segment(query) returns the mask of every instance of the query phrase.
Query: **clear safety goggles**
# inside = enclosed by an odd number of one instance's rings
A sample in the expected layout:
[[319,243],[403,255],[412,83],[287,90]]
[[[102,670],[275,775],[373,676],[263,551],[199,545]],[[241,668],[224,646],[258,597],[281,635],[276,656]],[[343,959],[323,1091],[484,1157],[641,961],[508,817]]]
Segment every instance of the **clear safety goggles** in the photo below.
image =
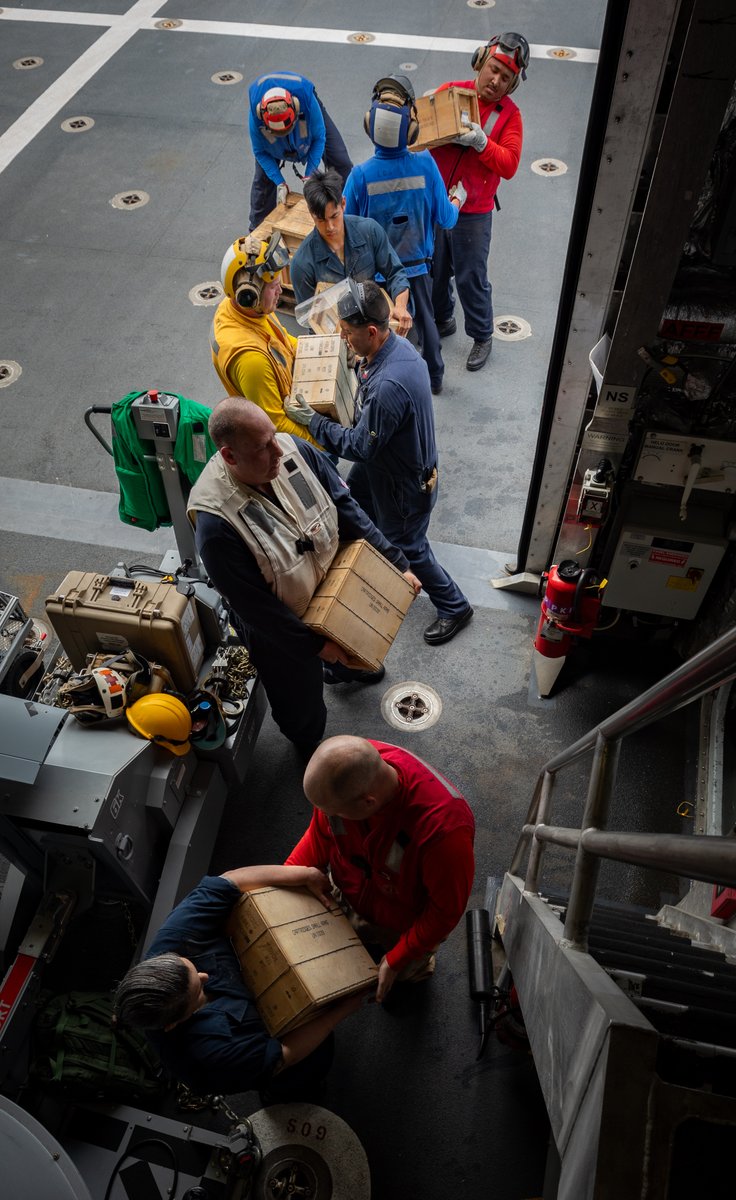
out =
[[277,231],[272,234],[266,249],[256,262],[253,272],[266,283],[272,282],[289,263],[290,259],[289,252],[283,240],[281,233]]

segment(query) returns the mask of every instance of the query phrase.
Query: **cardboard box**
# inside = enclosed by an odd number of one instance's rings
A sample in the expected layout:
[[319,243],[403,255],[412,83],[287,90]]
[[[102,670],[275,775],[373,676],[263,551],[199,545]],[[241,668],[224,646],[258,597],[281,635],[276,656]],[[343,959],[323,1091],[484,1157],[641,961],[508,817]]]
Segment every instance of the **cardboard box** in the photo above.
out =
[[89,653],[105,652],[114,655],[129,647],[151,661],[159,663],[168,669],[177,687],[187,693],[196,685],[205,650],[203,634],[194,599],[179,593],[174,584],[102,575],[91,572],[72,571],[66,576],[57,590],[46,601],[46,614],[75,670],[82,670]]
[[414,598],[413,588],[399,571],[365,540],[342,544],[325,578],[316,590],[302,619],[312,628],[335,642],[348,652],[350,667],[375,670],[381,666],[391,645]]
[[355,371],[348,367],[346,345],[339,335],[321,336],[305,335],[298,338],[297,351],[294,364],[292,394],[301,393],[312,407],[348,428],[353,427],[355,399],[358,385]]
[[320,1008],[336,1000],[377,985],[377,968],[344,914],[336,904],[328,910],[307,888],[265,888],[246,892],[234,908],[228,929],[240,965],[243,978],[252,993],[260,1014],[271,1036],[285,1033],[311,1019]]
[[468,131],[471,122],[479,123],[479,108],[476,90],[454,86],[416,99],[416,105],[420,129],[418,140],[409,148],[414,151],[418,151],[448,143],[461,133]]

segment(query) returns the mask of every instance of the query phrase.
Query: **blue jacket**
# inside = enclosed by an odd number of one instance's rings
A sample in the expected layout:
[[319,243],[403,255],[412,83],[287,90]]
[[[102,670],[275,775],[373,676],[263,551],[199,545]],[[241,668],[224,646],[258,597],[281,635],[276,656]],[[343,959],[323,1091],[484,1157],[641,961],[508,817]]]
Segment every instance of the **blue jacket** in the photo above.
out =
[[[279,163],[285,160],[305,163],[305,175],[309,176],[318,168],[324,152],[326,135],[322,111],[312,82],[296,73],[269,73],[258,78],[249,88],[249,131],[253,152],[260,166],[271,181],[277,186],[284,182]],[[295,125],[289,133],[281,137],[267,134],[262,123],[256,118],[256,108],[265,93],[273,87],[283,87],[299,100],[300,113]]]
[[370,469],[399,480],[405,478],[421,485],[437,462],[437,455],[431,392],[427,365],[411,344],[391,332],[384,345],[369,365],[360,368],[355,424],[350,430],[322,415],[316,415],[310,420],[309,430],[324,446],[350,461],[369,464]]
[[193,961],[197,970],[209,974],[206,990],[209,1002],[183,1022],[166,1031],[147,1034],[171,1073],[200,1094],[243,1092],[263,1085],[281,1061],[281,1042],[268,1034],[241,975],[237,958],[225,930],[225,924],[241,894],[233,881],[217,876],[206,876],[194,890],[185,897],[167,918],[145,954],[147,959],[168,952],[174,952]]
[[304,240],[291,261],[290,270],[292,284],[297,302],[301,302],[313,296],[318,282],[335,283],[349,276],[359,281],[374,280],[385,281],[386,289],[393,300],[409,287],[408,278],[383,229],[371,218],[345,215],[345,231],[344,262],[333,252],[315,228]]
[[429,151],[414,153],[407,149],[391,149],[376,147],[374,156],[365,163],[354,166],[345,185],[346,212],[373,218],[384,229],[408,276],[412,277],[428,273],[428,263],[434,250],[434,225],[450,230],[457,224],[458,210],[450,201],[439,170]]

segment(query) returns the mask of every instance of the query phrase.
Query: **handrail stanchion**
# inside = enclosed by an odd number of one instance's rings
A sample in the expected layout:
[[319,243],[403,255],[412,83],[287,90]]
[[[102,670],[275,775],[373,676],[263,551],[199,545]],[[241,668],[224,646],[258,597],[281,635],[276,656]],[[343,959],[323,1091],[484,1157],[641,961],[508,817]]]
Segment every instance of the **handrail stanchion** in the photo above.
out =
[[[588,931],[595,897],[600,861],[598,856],[585,849],[581,839],[577,852],[571,889],[565,924],[565,937],[572,946],[587,952]],[[590,828],[605,829],[607,825],[610,800],[617,770],[620,748],[620,739],[610,740],[599,731],[597,738],[582,825],[583,832]]]
[[[541,867],[544,845],[539,839],[533,837],[530,851],[524,887],[528,893],[538,894],[538,879]],[[542,780],[536,817],[537,824],[547,824],[552,809],[552,793],[556,776],[545,770]]]

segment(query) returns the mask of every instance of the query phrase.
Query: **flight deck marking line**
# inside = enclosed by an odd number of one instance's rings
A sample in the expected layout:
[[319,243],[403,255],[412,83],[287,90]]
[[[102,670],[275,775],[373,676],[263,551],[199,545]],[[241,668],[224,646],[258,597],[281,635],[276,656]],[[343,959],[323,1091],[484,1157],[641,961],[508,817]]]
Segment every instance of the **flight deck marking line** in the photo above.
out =
[[[65,71],[50,85],[0,137],[0,174],[13,160],[77,93],[141,28],[142,24],[162,7],[166,0],[138,0],[124,15],[109,18],[109,28]],[[11,19],[27,19],[29,13],[39,14],[42,10],[6,10],[0,13],[0,21],[12,15]],[[79,24],[96,24],[93,20],[83,21],[87,14],[73,14],[81,20],[66,23]],[[63,14],[54,13],[52,18],[56,19]]]
[[[195,33],[279,40],[316,42],[352,45],[346,40],[356,30],[340,30],[310,27],[293,27],[240,22],[189,20],[184,19],[178,28],[164,31],[168,34]],[[472,53],[478,45],[478,38],[468,39],[433,37],[396,33],[371,32],[373,40],[368,46],[416,49],[440,52]],[[124,18],[99,13],[63,12],[39,9],[22,9],[4,8],[0,15],[0,20],[9,20],[63,23],[77,25],[115,25],[132,14],[138,6],[134,6]],[[569,63],[597,63],[599,56],[598,49],[567,47],[576,56],[558,61]],[[548,58],[550,51],[559,49],[559,45],[530,44],[531,58]],[[138,28],[162,32],[157,27],[158,18],[150,17],[139,21]]]

